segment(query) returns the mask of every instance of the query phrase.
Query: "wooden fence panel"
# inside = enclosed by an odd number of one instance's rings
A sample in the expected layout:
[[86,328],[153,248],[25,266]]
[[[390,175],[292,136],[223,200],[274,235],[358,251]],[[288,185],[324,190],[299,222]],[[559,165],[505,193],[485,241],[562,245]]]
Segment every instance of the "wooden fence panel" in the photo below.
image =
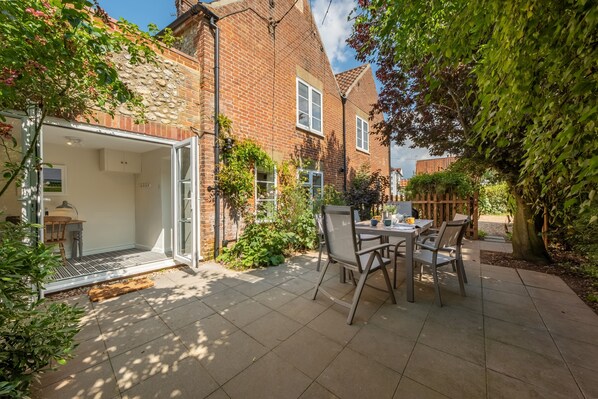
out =
[[478,205],[479,195],[476,191],[474,195],[464,198],[459,197],[453,194],[440,195],[434,194],[416,195],[412,198],[408,198],[403,195],[390,196],[390,202],[411,201],[414,208],[418,210],[420,218],[433,220],[433,227],[439,227],[445,221],[453,220],[456,213],[463,213],[471,216],[472,222],[468,230],[468,237],[478,240],[478,232],[479,212]]

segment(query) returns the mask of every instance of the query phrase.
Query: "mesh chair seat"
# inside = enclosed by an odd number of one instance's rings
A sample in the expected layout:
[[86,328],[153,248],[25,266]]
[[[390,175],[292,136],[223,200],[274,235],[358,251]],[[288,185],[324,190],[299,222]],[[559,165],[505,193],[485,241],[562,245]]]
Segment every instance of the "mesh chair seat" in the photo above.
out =
[[368,234],[359,234],[359,239],[362,241],[378,240],[382,237],[380,235]]
[[[417,262],[424,263],[429,265],[433,265],[433,258],[434,252],[429,250],[419,250],[414,252],[414,258]],[[454,261],[455,259],[449,256],[444,255],[439,253],[437,254],[436,265],[438,267],[446,265]]]

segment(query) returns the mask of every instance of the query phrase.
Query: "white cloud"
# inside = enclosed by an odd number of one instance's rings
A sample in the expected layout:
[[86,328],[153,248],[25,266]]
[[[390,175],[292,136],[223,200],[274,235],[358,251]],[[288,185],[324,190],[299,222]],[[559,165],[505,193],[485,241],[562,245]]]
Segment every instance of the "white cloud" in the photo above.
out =
[[392,145],[391,150],[391,163],[392,167],[398,167],[402,168],[404,177],[409,178],[413,176],[415,172],[416,160],[435,158],[430,155],[427,148],[415,147],[417,148],[411,148],[412,143],[409,142],[402,146]]
[[312,9],[315,21],[320,33],[325,49],[330,61],[333,65],[346,61],[349,56],[346,40],[350,36],[352,27],[352,22],[348,21],[348,17],[352,10],[357,6],[357,2],[353,0],[335,0],[330,4],[330,8],[322,25],[330,0],[314,0]]

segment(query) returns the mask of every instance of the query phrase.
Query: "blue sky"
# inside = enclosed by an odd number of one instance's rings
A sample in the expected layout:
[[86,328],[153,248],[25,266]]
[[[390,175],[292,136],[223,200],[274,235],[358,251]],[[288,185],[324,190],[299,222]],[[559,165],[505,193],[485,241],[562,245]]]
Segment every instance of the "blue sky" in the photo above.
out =
[[[329,5],[329,0],[310,0],[314,14],[314,18],[318,27],[327,53],[335,73],[350,69],[361,64],[355,58],[355,51],[348,47],[345,42],[351,32],[352,22],[348,20],[348,16],[357,4],[356,0],[332,0],[327,16],[326,11]],[[173,0],[99,0],[99,4],[114,18],[122,17],[136,24],[142,29],[146,29],[149,23],[155,23],[159,28],[163,28],[176,18],[176,11]],[[393,167],[403,167],[404,177],[411,177],[415,168],[415,160],[429,157],[427,150],[393,146],[391,153],[391,163]]]

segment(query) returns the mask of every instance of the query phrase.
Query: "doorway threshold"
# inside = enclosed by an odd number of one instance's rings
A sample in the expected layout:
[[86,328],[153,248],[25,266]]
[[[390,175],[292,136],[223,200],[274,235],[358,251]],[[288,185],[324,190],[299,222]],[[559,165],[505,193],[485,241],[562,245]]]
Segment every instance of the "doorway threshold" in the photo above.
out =
[[150,272],[181,265],[180,263],[170,258],[154,262],[146,263],[117,269],[98,272],[57,280],[47,284],[42,292],[45,294],[49,294],[89,285],[100,283]]

